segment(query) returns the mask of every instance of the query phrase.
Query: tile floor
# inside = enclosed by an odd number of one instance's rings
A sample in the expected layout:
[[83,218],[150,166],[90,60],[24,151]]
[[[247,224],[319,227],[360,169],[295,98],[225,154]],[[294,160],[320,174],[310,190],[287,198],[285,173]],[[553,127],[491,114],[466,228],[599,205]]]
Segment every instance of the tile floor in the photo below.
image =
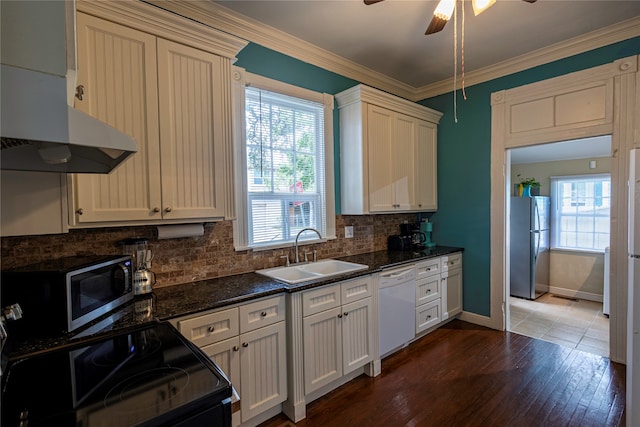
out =
[[609,320],[602,312],[602,303],[584,300],[572,300],[547,293],[533,301],[510,297],[510,331],[520,334],[552,342],[591,353],[607,357],[609,356]]

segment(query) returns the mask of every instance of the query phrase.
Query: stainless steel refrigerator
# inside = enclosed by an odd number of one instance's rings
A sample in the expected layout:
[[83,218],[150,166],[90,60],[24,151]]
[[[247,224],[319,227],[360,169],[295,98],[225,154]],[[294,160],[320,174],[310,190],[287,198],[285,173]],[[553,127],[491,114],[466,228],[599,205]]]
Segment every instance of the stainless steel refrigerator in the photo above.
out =
[[510,292],[511,296],[519,297],[533,300],[549,289],[549,221],[550,199],[545,196],[535,196],[533,197],[511,197],[510,212]]

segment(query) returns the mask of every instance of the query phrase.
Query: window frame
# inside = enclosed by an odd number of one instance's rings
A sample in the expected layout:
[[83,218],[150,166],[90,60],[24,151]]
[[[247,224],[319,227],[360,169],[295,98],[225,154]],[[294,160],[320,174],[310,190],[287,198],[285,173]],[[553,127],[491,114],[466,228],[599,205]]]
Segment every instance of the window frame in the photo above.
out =
[[324,184],[325,212],[323,216],[325,223],[325,236],[319,240],[314,233],[305,233],[305,239],[298,244],[312,244],[336,238],[335,233],[335,188],[333,120],[334,100],[333,95],[317,92],[247,72],[239,67],[233,67],[233,90],[232,94],[233,116],[234,164],[236,218],[233,222],[233,231],[234,247],[236,251],[252,250],[259,251],[293,246],[293,240],[282,241],[272,244],[249,245],[249,228],[248,189],[246,159],[245,88],[249,86],[289,96],[324,104]]
[[[611,183],[611,173],[598,173],[596,174],[587,174],[564,176],[550,176],[551,220],[551,228],[550,249],[556,251],[572,252],[591,253],[604,253],[605,248],[586,248],[565,246],[561,246],[559,243],[561,229],[559,223],[562,217],[558,210],[558,187],[561,182],[572,181],[584,181],[607,180]],[[611,221],[611,205],[613,188],[610,188],[609,203],[609,225]],[[609,228],[609,243],[611,237],[611,229]],[[587,217],[594,218],[597,216],[592,214]],[[611,245],[608,243],[605,247]],[[592,234],[596,233],[593,230]]]

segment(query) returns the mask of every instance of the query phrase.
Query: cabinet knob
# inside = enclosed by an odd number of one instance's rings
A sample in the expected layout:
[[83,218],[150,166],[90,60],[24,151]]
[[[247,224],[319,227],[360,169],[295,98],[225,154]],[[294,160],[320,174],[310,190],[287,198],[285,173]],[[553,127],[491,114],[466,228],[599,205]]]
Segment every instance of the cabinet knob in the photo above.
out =
[[430,289],[426,289],[426,293],[428,293],[432,291]]
[[429,315],[428,314],[427,319],[431,319],[431,315]]
[[168,213],[172,211],[172,208],[170,207],[166,207],[165,209],[165,213],[166,212]]
[[214,332],[215,328],[214,326],[209,326],[208,328],[208,332],[210,333]]
[[75,211],[77,215],[81,215],[83,214],[83,210],[84,209],[80,208]]
[[423,204],[418,204],[418,208],[419,206],[421,209],[422,205]]
[[263,317],[266,317],[267,315],[267,314],[264,310],[263,313],[262,311],[260,315]]
[[348,316],[349,313],[347,312],[342,313],[345,315],[343,316]]
[[235,352],[239,351],[239,347],[237,346],[233,346],[233,351],[237,351]]
[[342,314],[337,314],[339,315],[336,317],[341,318],[344,316]]
[[85,89],[84,85],[78,85],[76,88],[75,97],[82,102]]
[[158,213],[160,212],[160,208],[159,207],[155,207],[153,210],[154,213]]
[[250,345],[246,342],[245,342],[241,344],[243,345],[242,346],[246,348],[247,347]]

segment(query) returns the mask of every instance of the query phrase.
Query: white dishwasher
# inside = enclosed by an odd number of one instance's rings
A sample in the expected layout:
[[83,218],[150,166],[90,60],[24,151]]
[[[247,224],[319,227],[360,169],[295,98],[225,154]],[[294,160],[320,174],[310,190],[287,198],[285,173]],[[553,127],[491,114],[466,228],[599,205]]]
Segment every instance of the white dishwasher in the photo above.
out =
[[384,357],[392,351],[405,345],[415,337],[415,277],[416,279],[415,268],[411,266],[382,272],[380,276],[378,298],[379,334],[379,357]]

